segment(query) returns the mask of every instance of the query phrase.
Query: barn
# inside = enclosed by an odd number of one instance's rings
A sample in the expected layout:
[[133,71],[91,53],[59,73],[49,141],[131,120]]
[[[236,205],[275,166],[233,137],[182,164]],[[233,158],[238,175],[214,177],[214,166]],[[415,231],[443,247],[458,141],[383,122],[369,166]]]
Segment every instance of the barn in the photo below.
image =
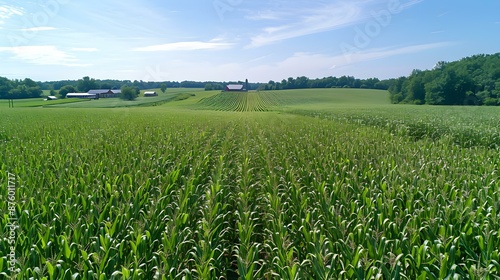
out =
[[76,98],[93,99],[98,99],[99,97],[99,96],[95,94],[85,93],[68,93],[66,96],[66,98]]
[[159,95],[155,92],[157,91],[148,91],[144,92],[144,97],[152,97],[157,96]]
[[235,83],[233,84],[229,84],[225,86],[225,91],[240,92],[245,92],[249,90],[250,89],[248,81],[248,79],[246,79],[244,83],[242,82]]
[[242,91],[246,91],[245,87],[243,86],[245,85],[239,84],[228,84],[227,86],[226,84],[225,91],[237,91],[241,92]]
[[120,96],[121,92],[121,90],[109,89],[99,89],[95,90],[90,90],[86,93],[91,94],[98,96],[100,98],[115,98]]

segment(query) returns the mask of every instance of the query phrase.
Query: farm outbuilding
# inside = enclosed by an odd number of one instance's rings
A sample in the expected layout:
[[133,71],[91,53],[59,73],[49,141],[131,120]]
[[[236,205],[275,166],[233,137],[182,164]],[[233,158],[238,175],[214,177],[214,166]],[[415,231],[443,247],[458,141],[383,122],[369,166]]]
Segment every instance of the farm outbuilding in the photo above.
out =
[[147,91],[145,92],[144,93],[144,97],[151,97],[158,96],[157,92],[155,91]]
[[225,91],[246,91],[246,88],[245,90],[244,85],[240,84],[228,84],[227,86],[226,84]]
[[229,84],[225,86],[225,91],[234,91],[245,92],[249,90],[249,86],[248,79],[246,79],[244,83],[242,82],[235,83],[233,84]]
[[66,98],[76,98],[93,99],[98,99],[100,95],[88,93],[68,93],[66,96]]
[[43,100],[47,100],[45,101],[50,100],[57,100],[57,97],[55,96],[48,96]]
[[89,90],[87,93],[96,95],[100,98],[116,98],[120,96],[121,92],[121,90],[109,89],[99,89],[95,90]]

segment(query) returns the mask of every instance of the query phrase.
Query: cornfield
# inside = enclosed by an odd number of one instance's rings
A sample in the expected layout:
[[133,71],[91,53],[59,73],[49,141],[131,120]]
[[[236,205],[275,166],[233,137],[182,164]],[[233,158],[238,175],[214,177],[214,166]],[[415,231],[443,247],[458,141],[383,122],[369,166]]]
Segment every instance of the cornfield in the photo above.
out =
[[279,106],[287,105],[295,103],[293,98],[290,97],[278,92],[227,92],[223,91],[221,93],[207,97],[199,101],[197,105],[193,108],[207,110],[226,111],[249,112],[270,111],[277,108]]
[[[359,122],[360,117],[333,112],[314,118],[303,112],[280,114],[273,112],[214,112],[195,110],[174,110],[162,106],[153,108],[107,109],[26,109],[4,110],[0,111],[0,180],[1,184],[0,271],[4,278],[13,275],[9,269],[9,238],[8,187],[10,174],[15,175],[17,227],[15,245],[17,279],[500,279],[500,190],[498,149],[491,145],[458,146],[454,138],[424,136],[416,138],[378,124]],[[278,95],[263,97],[257,93],[246,93],[233,103],[222,104],[217,100],[222,94],[193,105],[198,109],[207,109],[212,105],[227,111],[267,111],[279,104]],[[385,120],[393,126],[397,125],[388,115]],[[470,125],[476,125],[472,115]]]

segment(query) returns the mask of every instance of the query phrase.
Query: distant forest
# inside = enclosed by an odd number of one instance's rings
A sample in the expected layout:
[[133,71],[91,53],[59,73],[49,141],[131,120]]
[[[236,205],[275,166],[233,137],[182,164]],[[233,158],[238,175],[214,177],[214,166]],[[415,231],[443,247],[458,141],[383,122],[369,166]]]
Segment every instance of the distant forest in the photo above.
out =
[[439,105],[500,105],[500,53],[490,55],[481,54],[469,57],[453,62],[438,62],[433,70],[414,70],[409,77],[401,77],[395,80],[389,88],[391,103],[405,103]]
[[[330,77],[311,79],[304,76],[295,78],[290,77],[276,82],[271,80],[267,83],[249,83],[249,90],[275,90],[317,88],[359,88],[388,90],[391,102],[396,103],[442,105],[500,105],[500,53],[488,55],[482,54],[469,57],[453,62],[438,62],[432,70],[413,70],[410,76],[393,79],[381,80],[376,78],[360,79],[350,76]],[[10,80],[0,76],[0,99],[38,98],[42,96],[44,90],[49,90],[51,95],[58,95],[63,98],[68,92],[86,92],[92,89],[119,89],[123,86],[128,86],[140,90],[156,88],[203,88],[207,90],[223,90],[227,84],[243,84],[243,81],[225,82],[169,81],[159,82],[120,80],[97,80],[87,76],[77,80],[71,80],[36,82],[29,78]]]
[[[376,89],[387,90],[393,81],[393,79],[381,81],[377,78],[359,79],[351,76],[331,77],[312,79],[303,76],[295,78],[291,77],[284,79],[280,82],[276,82],[271,79],[268,83],[254,84],[250,84],[250,90],[260,90],[258,91],[268,90],[302,89],[309,88],[357,88]],[[220,90],[224,89],[224,83],[207,83],[205,86],[205,90]]]
[[266,84],[261,84],[258,88],[258,90],[276,90],[293,89],[316,88],[357,88],[376,89],[387,90],[394,80],[379,80],[378,78],[360,79],[351,76],[331,77],[312,79],[303,76],[301,77],[284,79],[280,82],[270,81]]

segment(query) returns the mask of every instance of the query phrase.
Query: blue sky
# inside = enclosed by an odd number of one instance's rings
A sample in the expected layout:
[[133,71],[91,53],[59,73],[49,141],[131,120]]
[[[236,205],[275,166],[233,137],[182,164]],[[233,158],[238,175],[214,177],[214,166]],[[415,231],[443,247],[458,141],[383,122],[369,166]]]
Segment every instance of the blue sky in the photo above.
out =
[[407,75],[414,69],[430,69],[439,61],[451,61],[475,54],[500,52],[500,0],[461,1],[441,0],[286,0],[127,0],[38,0],[34,1],[22,0],[0,1],[0,76],[16,79],[31,78],[38,81],[76,79],[86,76],[98,79],[118,79],[156,81],[181,81],[185,80],[206,81],[234,81],[248,79],[252,82],[280,81],[289,77],[306,76],[310,78],[349,75],[359,78],[377,77],[383,79]]

